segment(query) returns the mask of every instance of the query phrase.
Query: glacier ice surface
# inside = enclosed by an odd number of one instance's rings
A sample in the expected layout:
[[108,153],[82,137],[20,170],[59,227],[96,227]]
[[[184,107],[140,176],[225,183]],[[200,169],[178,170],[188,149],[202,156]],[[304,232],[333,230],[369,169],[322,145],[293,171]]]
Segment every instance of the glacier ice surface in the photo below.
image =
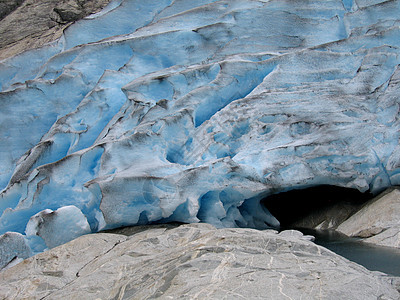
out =
[[61,207],[55,211],[48,209],[42,211],[32,216],[27,224],[25,233],[27,237],[36,236],[42,238],[48,248],[53,248],[72,240],[80,236],[91,232],[90,227],[83,213],[77,207],[70,205],[72,206],[65,206]]
[[265,196],[292,189],[327,184],[375,192],[400,183],[399,110],[400,1],[357,0],[269,1],[211,1],[166,0],[160,1],[113,0],[105,10],[77,22],[68,28],[61,39],[42,48],[26,52],[0,62],[0,186],[0,250],[12,232],[11,251],[15,257],[23,257],[63,243],[82,234],[121,226],[161,222],[208,222],[220,227],[238,226],[262,228],[277,227],[280,223],[259,203]]
[[20,260],[20,259],[24,259],[30,257],[32,253],[31,249],[26,241],[26,240],[22,234],[13,232],[7,232],[0,237],[0,269],[7,267]]

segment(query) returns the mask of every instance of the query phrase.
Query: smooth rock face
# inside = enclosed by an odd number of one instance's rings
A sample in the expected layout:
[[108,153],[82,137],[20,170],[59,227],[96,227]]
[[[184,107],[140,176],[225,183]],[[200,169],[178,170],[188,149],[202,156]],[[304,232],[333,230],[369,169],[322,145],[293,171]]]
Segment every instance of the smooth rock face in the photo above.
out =
[[[78,21],[65,30],[60,41],[0,62],[0,188],[0,234],[10,231],[24,234],[31,217],[42,211],[74,206],[85,216],[92,232],[128,225],[170,221],[211,223],[219,227],[247,227],[266,228],[279,226],[279,221],[260,205],[260,200],[268,195],[292,189],[326,184],[376,192],[400,183],[400,124],[399,119],[400,65],[400,1],[342,1],[338,0],[288,1],[277,0],[265,1],[162,0],[158,1],[125,0],[111,2],[102,12]],[[57,2],[58,17],[66,21],[76,18],[78,1]],[[1,22],[10,22],[9,17],[36,1],[27,1]],[[39,244],[32,240],[29,246],[39,250]],[[41,5],[51,7],[45,0]]]
[[319,230],[334,230],[343,222],[347,219],[361,207],[356,205],[346,204],[341,203],[332,206],[314,211],[302,219],[292,224],[293,228],[307,228]]
[[349,236],[366,238],[363,241],[380,245],[400,248],[400,192],[397,188],[380,197],[372,200],[356,213],[338,226],[337,230]]
[[398,299],[400,294],[391,283],[394,279],[377,272],[372,272],[300,237],[301,233],[278,234],[272,231],[259,231],[251,229],[216,229],[208,224],[192,224],[170,229],[160,227],[146,230],[131,236],[106,233],[87,235],[24,261],[16,266],[0,273],[0,297],[10,299],[151,299],[155,298],[168,299],[182,298],[187,299],[221,299],[225,298],[270,299]]

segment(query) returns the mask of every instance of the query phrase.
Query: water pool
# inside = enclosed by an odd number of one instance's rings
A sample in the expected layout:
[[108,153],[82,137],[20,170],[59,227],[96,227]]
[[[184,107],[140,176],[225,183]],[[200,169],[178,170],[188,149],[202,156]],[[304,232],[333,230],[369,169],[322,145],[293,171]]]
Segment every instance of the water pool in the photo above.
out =
[[390,275],[400,276],[400,249],[388,247],[378,246],[361,242],[362,239],[350,238],[335,231],[326,230],[297,229],[305,234],[309,234],[315,236],[315,243],[329,249],[330,250],[373,271],[380,271]]

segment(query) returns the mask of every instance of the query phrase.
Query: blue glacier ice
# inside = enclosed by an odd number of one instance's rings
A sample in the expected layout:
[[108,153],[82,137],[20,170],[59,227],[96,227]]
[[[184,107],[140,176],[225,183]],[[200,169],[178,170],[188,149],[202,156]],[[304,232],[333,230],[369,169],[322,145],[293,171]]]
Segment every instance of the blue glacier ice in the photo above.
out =
[[333,185],[377,193],[387,187],[400,184],[399,107],[400,99],[400,1],[360,0],[314,0],[310,1],[276,0],[246,0],[212,1],[166,0],[158,1],[114,0],[101,12],[82,19],[66,29],[61,39],[38,49],[28,51],[0,62],[0,187],[0,234],[14,234],[15,246],[9,249],[24,257],[64,243],[82,234],[123,226],[159,222],[208,222],[220,227],[279,227],[279,222],[259,203],[265,196],[293,189],[321,185]]

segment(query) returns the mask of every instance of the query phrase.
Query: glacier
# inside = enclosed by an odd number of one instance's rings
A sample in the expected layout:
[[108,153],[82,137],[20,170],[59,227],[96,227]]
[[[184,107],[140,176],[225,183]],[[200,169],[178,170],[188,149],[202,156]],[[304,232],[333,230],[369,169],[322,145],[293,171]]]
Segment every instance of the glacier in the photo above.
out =
[[64,243],[82,234],[129,225],[171,222],[207,222],[219,227],[247,227],[262,228],[279,227],[279,222],[259,201],[279,192],[321,185],[332,185],[377,193],[388,187],[400,184],[399,107],[400,83],[400,0],[314,0],[310,1],[268,0],[195,1],[183,0],[144,1],[134,0],[112,1],[103,11],[76,22],[65,30],[62,38],[38,49],[30,50],[0,62],[0,187],[0,233],[7,242],[12,238],[15,242],[9,250],[28,256]]

